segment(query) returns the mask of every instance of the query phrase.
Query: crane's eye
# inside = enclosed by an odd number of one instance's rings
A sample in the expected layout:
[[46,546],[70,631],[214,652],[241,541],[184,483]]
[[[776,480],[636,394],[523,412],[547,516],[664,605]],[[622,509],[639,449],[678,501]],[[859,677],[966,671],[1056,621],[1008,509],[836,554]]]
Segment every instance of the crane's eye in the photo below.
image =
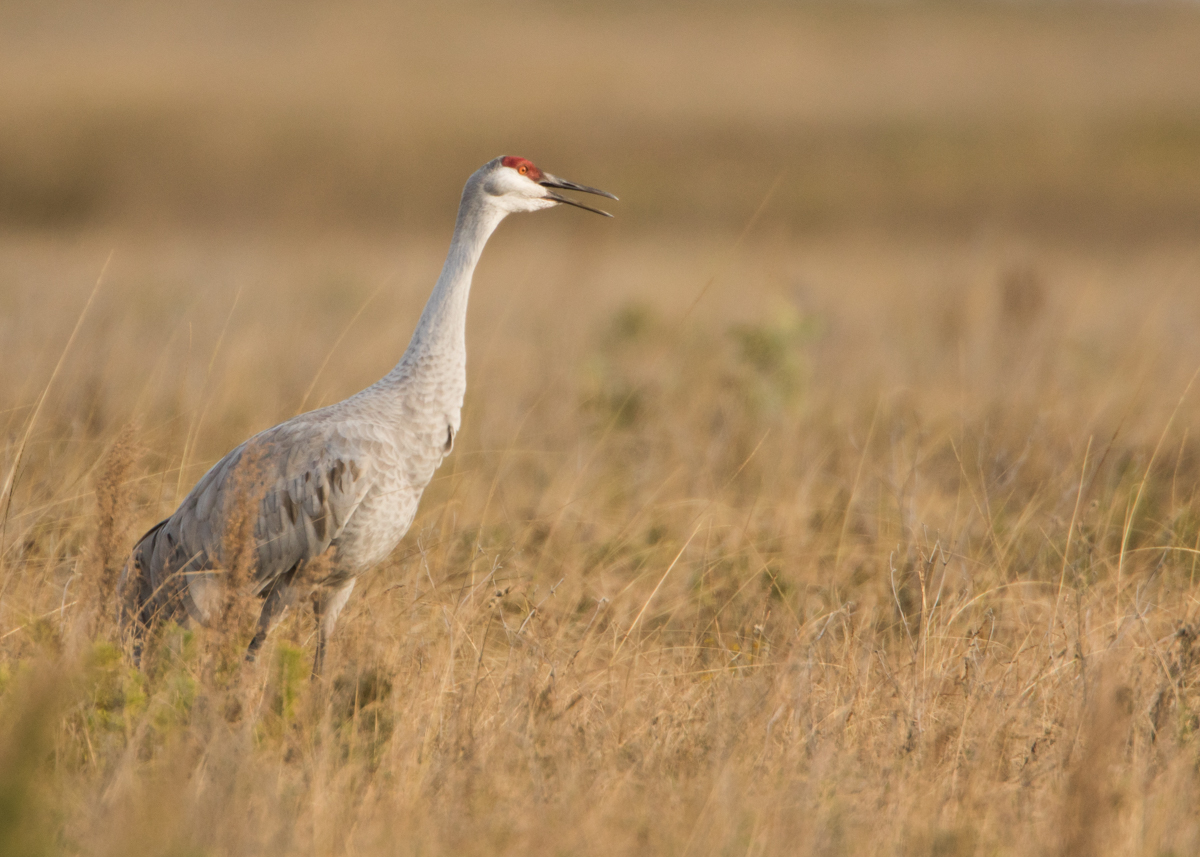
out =
[[528,171],[528,167],[525,165],[521,165],[518,169],[519,173],[525,175]]

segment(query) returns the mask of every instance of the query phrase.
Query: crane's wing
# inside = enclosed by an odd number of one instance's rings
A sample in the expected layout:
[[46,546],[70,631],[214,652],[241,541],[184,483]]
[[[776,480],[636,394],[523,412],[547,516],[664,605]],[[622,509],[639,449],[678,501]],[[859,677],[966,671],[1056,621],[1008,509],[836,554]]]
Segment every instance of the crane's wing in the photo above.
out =
[[326,552],[335,542],[369,489],[375,462],[369,452],[342,435],[337,426],[299,422],[283,424],[258,435],[229,453],[203,476],[173,515],[153,528],[137,545],[122,577],[122,589],[127,612],[136,604],[138,617],[146,625],[156,614],[177,615],[181,606],[195,619],[205,623],[221,596],[220,576],[212,571],[249,559],[255,592],[261,592],[282,575],[292,574],[305,563]]

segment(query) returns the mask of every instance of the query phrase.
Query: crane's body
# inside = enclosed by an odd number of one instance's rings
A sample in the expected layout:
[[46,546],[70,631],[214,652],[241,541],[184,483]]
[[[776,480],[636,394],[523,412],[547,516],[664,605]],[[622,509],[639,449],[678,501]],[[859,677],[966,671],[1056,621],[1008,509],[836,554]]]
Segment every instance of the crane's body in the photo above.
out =
[[240,519],[253,514],[250,566],[253,592],[265,600],[249,654],[251,658],[289,605],[312,589],[320,630],[313,673],[320,673],[327,640],[359,574],[384,560],[409,530],[422,494],[458,434],[466,383],[465,321],[472,276],[488,237],[509,213],[536,210],[563,203],[598,211],[547,189],[564,188],[611,196],[607,193],[556,179],[522,158],[496,158],[471,176],[464,190],[448,258],[400,362],[378,382],[339,403],[294,417],[249,439],[210,468],[171,516],[152,528],[134,548],[119,581],[123,624],[139,633],[164,618],[208,624],[214,621],[224,594],[223,572],[231,561],[230,535]]

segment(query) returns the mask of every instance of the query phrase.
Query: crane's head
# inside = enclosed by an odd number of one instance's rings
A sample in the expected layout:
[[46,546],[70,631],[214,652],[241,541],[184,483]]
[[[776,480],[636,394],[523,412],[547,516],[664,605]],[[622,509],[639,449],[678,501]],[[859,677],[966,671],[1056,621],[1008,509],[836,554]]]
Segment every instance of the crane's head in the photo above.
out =
[[609,213],[582,203],[556,192],[555,189],[564,189],[599,195],[615,200],[618,198],[610,193],[564,180],[543,171],[525,158],[514,156],[506,156],[492,161],[484,168],[483,187],[491,202],[509,213],[535,211],[561,204],[572,205],[605,216],[612,217]]

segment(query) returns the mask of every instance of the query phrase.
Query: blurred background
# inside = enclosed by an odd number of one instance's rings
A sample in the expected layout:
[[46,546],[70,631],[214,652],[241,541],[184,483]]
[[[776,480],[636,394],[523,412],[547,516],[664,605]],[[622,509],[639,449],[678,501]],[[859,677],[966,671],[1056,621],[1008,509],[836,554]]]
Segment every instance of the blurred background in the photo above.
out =
[[[1200,2],[536,2],[99,2],[0,0],[0,619],[0,816],[57,831],[39,850],[0,835],[0,854],[401,854],[400,829],[420,854],[1200,854],[1200,433]],[[233,632],[165,637],[158,668],[133,670],[113,645],[111,582],[136,538],[180,502],[206,468],[253,433],[372,384],[398,360],[444,259],[464,179],[500,154],[524,155],[554,174],[619,194],[612,221],[569,208],[509,219],[490,242],[472,286],[463,428],[400,548],[357,586],[334,639],[332,696],[304,679],[312,614],[297,610],[270,638],[272,674],[209,669],[207,655]],[[26,666],[58,651],[87,653],[78,682],[69,658],[47,661],[66,694],[60,710],[22,689]],[[53,728],[55,749],[7,723]],[[1103,704],[1102,668],[1125,683]]]
[[12,2],[0,6],[0,221],[5,230],[82,228],[445,229],[465,175],[496,154],[519,153],[563,176],[617,191],[623,223],[639,229],[742,228],[761,206],[768,222],[802,231],[883,228],[970,234],[979,228],[1112,239],[1194,235],[1200,216],[1200,4],[1128,2],[699,3],[403,2]]

